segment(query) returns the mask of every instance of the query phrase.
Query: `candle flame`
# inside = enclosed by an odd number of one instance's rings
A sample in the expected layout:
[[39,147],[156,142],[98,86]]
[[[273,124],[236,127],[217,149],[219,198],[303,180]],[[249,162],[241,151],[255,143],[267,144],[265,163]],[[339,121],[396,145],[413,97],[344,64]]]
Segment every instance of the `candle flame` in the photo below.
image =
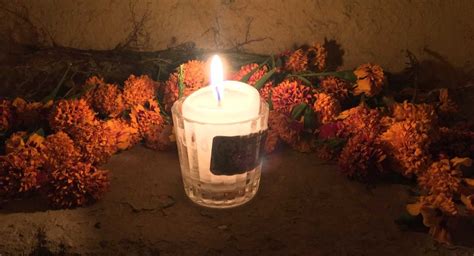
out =
[[223,65],[221,60],[219,56],[215,54],[212,58],[211,63],[211,85],[218,101],[219,102],[222,100],[223,96],[223,86],[222,86],[224,79]]

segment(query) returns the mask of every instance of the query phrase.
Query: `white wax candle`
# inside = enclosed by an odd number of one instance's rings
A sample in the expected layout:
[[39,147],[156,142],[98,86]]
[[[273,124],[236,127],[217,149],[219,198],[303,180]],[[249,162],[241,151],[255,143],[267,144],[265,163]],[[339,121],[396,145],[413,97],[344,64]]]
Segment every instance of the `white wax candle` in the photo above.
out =
[[185,137],[188,147],[189,164],[191,171],[202,181],[214,184],[231,184],[237,182],[245,182],[246,174],[240,174],[232,176],[217,176],[211,173],[210,168],[210,163],[212,151],[212,144],[215,136],[232,136],[247,135],[255,132],[256,127],[252,127],[251,122],[242,122],[258,118],[260,107],[260,97],[258,91],[253,87],[247,84],[235,81],[225,81],[221,83],[223,96],[219,102],[215,94],[214,87],[210,86],[204,87],[193,93],[184,100],[183,105],[182,112],[184,119],[184,125]]
[[224,81],[221,85],[223,89],[223,96],[220,102],[215,98],[215,93],[213,87],[209,86],[202,88],[195,92],[185,99],[182,112],[184,118],[197,122],[219,124],[246,121],[257,117],[260,109],[260,99],[259,92],[253,87],[244,83],[236,81]]

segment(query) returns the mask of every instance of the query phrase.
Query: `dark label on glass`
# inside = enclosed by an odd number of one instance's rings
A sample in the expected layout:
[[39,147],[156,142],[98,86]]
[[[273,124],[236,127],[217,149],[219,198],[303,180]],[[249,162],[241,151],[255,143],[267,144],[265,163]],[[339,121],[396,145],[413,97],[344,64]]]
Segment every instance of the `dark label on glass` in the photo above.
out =
[[263,154],[263,149],[266,136],[266,131],[260,131],[262,132],[241,136],[217,136],[213,138],[210,169],[214,175],[227,175],[227,176],[244,173],[253,169],[259,165]]

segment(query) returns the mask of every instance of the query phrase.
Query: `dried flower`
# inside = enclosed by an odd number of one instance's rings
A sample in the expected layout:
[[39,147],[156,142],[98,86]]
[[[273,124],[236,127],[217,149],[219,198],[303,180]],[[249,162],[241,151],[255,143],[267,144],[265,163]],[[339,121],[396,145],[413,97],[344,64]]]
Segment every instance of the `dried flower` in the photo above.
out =
[[95,202],[100,199],[109,188],[109,184],[108,171],[97,168],[87,163],[78,162],[73,165],[64,168],[56,169],[51,173],[50,184],[48,192],[48,199],[51,205],[56,208],[73,208],[88,205]]
[[274,110],[280,112],[290,114],[293,107],[301,103],[309,103],[312,97],[310,88],[304,85],[297,81],[285,80],[275,87],[274,86],[271,98]]
[[154,99],[155,95],[155,91],[157,87],[157,83],[151,79],[146,75],[139,76],[139,77],[132,75],[124,82],[123,96],[124,102],[127,108],[130,108],[137,105],[142,105],[149,100]]
[[341,102],[342,102],[348,98],[350,85],[348,82],[342,79],[336,77],[330,76],[328,76],[321,80],[320,85],[321,89],[326,93],[331,95]]
[[96,117],[94,111],[90,107],[85,100],[81,99],[79,100],[61,100],[56,103],[53,108],[50,115],[49,120],[50,127],[55,131],[63,131],[67,132],[72,129],[80,126],[87,125],[93,125],[97,122]]
[[8,100],[1,99],[0,102],[0,133],[6,132],[7,131],[11,129],[12,125],[12,105],[10,101]]
[[368,178],[374,177],[383,171],[382,162],[386,157],[386,155],[378,144],[373,134],[369,134],[359,133],[349,139],[347,143],[342,150],[338,162],[339,167],[343,173],[349,177],[364,180]]
[[79,151],[75,146],[73,140],[65,133],[60,131],[54,134],[49,135],[44,143],[44,148],[42,151],[44,156],[46,160],[46,165],[49,170],[61,169],[66,168],[75,164],[80,160],[80,155]]
[[357,79],[357,84],[354,90],[354,95],[359,95],[363,93],[370,97],[374,96],[380,93],[382,90],[385,80],[383,69],[380,66],[371,64],[364,64],[355,69],[354,73]]
[[[184,85],[183,96],[187,96],[198,89],[203,87],[208,84],[209,80],[208,72],[206,72],[206,63],[201,61],[195,60],[191,60],[182,65],[181,67],[183,71],[183,83]],[[164,97],[163,102],[166,111],[170,111],[173,104],[178,98],[179,94],[178,83],[179,72],[174,72],[176,73],[171,74],[168,80],[165,84],[163,90]]]
[[322,93],[319,93],[315,94],[315,102],[313,106],[313,110],[317,115],[321,124],[326,124],[331,122],[335,120],[340,111],[341,107],[337,99],[328,94],[320,92]]
[[116,117],[124,111],[125,107],[123,99],[122,93],[119,88],[115,85],[111,84],[104,84],[97,87],[92,96],[91,106],[101,114],[105,116]]
[[388,152],[400,170],[399,170],[404,176],[409,177],[414,174],[419,174],[427,169],[430,159],[428,152],[430,141],[429,136],[424,132],[421,123],[414,121],[408,120],[406,121],[398,122],[394,124],[385,132],[379,137],[384,144]]

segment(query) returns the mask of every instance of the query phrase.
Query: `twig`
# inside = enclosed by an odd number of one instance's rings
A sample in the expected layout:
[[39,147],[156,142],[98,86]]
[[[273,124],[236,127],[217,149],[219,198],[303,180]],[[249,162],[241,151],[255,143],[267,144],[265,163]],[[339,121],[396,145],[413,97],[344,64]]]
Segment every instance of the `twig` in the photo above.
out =
[[[150,3],[147,3],[146,11],[138,21],[136,18],[135,8],[136,6],[136,2],[129,1],[129,6],[131,14],[132,30],[123,42],[118,43],[114,49],[117,50],[131,49],[142,48],[148,43],[149,39],[149,33],[145,29],[145,25],[148,21],[150,17],[150,11],[149,7]],[[145,37],[145,42],[141,43],[139,42],[141,37]]]
[[242,50],[242,47],[252,43],[264,41],[271,38],[267,37],[264,37],[252,39],[250,39],[250,34],[251,26],[253,22],[254,18],[250,18],[247,23],[247,26],[245,36],[245,40],[242,42],[235,44],[236,45],[232,48],[235,50]]

